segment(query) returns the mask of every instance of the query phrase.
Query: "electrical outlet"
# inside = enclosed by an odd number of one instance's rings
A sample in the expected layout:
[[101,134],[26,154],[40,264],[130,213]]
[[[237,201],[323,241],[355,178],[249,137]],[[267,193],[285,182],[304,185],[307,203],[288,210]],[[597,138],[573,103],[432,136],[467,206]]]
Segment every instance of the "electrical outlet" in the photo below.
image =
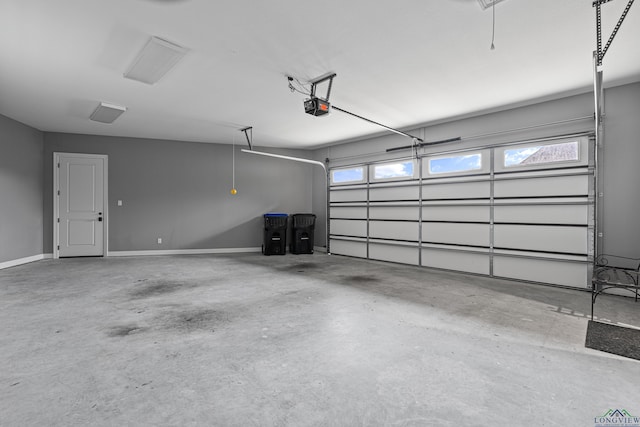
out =
[[162,238],[158,238],[157,241],[158,244],[162,244]]
[[117,202],[117,206],[122,206],[123,204],[122,200],[118,200]]

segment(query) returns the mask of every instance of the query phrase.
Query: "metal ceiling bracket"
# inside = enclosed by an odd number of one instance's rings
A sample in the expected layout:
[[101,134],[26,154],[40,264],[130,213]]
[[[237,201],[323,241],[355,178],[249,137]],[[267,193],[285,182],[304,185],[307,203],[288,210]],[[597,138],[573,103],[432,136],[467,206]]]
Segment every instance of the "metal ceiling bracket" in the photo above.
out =
[[332,86],[333,78],[335,78],[337,74],[332,72],[318,77],[310,81],[311,85],[311,97],[313,98],[317,97],[316,94],[316,88],[317,84],[322,83],[328,80],[329,81],[326,95],[323,99],[322,97],[319,98],[328,101],[330,96]]
[[425,142],[418,138],[414,138],[414,144],[410,145],[390,148],[385,151],[390,152],[401,150],[410,149],[418,149],[427,146],[440,144],[452,142],[457,142],[462,140],[461,136],[452,138],[436,141]]
[[596,55],[597,57],[597,66],[602,66],[602,62],[604,57],[615,37],[634,1],[635,0],[629,0],[628,3],[613,30],[604,48],[602,48],[602,35],[601,12],[601,5],[609,2],[612,0],[594,0],[592,6],[596,8],[596,25],[597,47]]
[[[239,130],[244,133],[250,150],[252,150],[252,127],[246,127],[242,129]],[[251,135],[250,137],[249,132],[250,130]]]

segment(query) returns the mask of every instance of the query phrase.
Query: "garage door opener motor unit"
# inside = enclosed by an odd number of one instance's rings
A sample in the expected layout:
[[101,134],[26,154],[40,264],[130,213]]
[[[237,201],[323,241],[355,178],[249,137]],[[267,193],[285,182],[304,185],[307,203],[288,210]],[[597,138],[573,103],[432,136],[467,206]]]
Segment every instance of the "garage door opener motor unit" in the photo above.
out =
[[319,98],[312,98],[304,101],[305,112],[314,116],[322,116],[328,114],[330,111],[330,102],[326,101]]
[[[334,73],[329,73],[329,74],[319,77],[311,81],[311,87],[310,98],[305,100],[304,103],[305,113],[315,116],[323,116],[329,114],[331,110],[331,105],[329,101],[333,79],[337,75]],[[316,88],[319,83],[322,83],[328,80],[328,86],[326,96],[322,98],[316,96]],[[289,83],[291,88],[292,77],[288,77]]]

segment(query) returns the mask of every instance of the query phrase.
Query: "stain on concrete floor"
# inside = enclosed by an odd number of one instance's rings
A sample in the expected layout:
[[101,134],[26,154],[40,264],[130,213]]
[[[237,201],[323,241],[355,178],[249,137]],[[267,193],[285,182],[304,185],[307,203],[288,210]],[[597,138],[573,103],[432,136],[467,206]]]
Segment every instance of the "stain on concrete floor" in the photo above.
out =
[[121,325],[119,326],[114,326],[110,328],[107,334],[110,337],[124,337],[136,334],[145,330],[137,325]]
[[206,331],[215,332],[231,322],[230,315],[226,312],[213,309],[199,308],[180,307],[175,309],[167,310],[158,309],[149,311],[149,313],[157,312],[145,322],[148,326],[143,327],[136,324],[132,324],[116,325],[109,328],[107,332],[107,336],[112,337],[126,337],[149,331],[187,333],[199,331]]
[[141,284],[137,285],[131,290],[129,292],[130,297],[134,299],[150,298],[151,297],[177,292],[181,290],[193,287],[193,285],[186,282],[166,280],[156,280],[152,281],[146,281]]
[[208,331],[214,332],[230,322],[230,316],[228,312],[206,308],[184,308],[170,311],[158,315],[154,320],[159,328],[181,332]]
[[380,282],[380,278],[374,276],[368,275],[351,275],[347,276],[343,276],[342,278],[346,284],[354,284],[375,283]]

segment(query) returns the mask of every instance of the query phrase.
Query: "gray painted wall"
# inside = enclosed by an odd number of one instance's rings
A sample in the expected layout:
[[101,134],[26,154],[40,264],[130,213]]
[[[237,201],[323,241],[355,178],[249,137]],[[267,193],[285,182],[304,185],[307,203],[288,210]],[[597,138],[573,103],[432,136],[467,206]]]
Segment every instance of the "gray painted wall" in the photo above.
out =
[[636,258],[640,257],[640,98],[640,83],[628,85],[611,88],[605,91],[605,109],[603,153],[600,160],[600,171],[602,178],[601,190],[604,194],[601,213],[603,253]]
[[[52,252],[53,151],[109,154],[109,247],[111,251],[235,248],[258,247],[262,244],[262,214],[271,211],[315,213],[318,217],[316,228],[316,246],[324,246],[326,191],[324,175],[320,168],[309,165],[243,154],[236,146],[236,184],[239,194],[231,197],[231,146],[226,145],[50,133],[44,133],[0,115],[0,195],[5,202],[0,205],[0,262]],[[640,154],[640,83],[605,89],[605,143],[600,165],[601,186],[604,196],[600,214],[603,252],[633,257],[640,257],[640,229],[635,221],[640,210],[640,169],[637,164]],[[592,120],[582,120],[491,136],[476,137],[490,133],[589,116],[593,114],[593,94],[587,93],[473,117],[461,118],[410,130],[428,141],[460,136],[465,137],[476,136],[460,143],[431,147],[423,152],[431,152],[484,145],[593,129]],[[313,152],[290,150],[264,150],[282,154],[312,158],[322,161],[329,156],[332,166],[401,157],[409,153],[386,154],[385,149],[409,144],[410,140],[394,134],[382,134],[375,138],[317,149]],[[163,245],[156,245],[157,237],[163,237]],[[121,208],[116,205],[118,198],[125,203]]]
[[[327,195],[327,176],[323,168],[316,165],[313,170],[313,185],[314,191],[312,191],[312,210],[315,215],[316,213],[315,238],[315,246],[326,248],[326,231]],[[319,161],[324,163],[326,159],[322,151],[315,151],[312,156],[313,160]]]
[[42,195],[43,181],[42,177],[43,163],[43,136],[41,132],[4,116],[0,115],[0,201],[0,263],[43,254],[42,225],[42,218],[43,200]]
[[[640,227],[637,220],[640,209],[640,168],[637,163],[640,158],[640,82],[605,89],[605,133],[603,154],[600,159],[601,189],[605,194],[600,213],[600,231],[604,233],[601,241],[603,253],[640,258]],[[432,146],[420,151],[424,154],[510,142],[593,130],[594,100],[591,92],[523,106],[515,107],[478,116],[454,119],[410,130],[409,132],[428,141],[434,141],[456,137],[463,137],[461,142]],[[395,134],[387,133],[369,139],[326,147],[315,151],[314,158],[318,160],[330,158],[330,167],[399,158],[412,155],[410,150],[386,153],[386,149],[412,144],[410,139]],[[320,204],[320,195],[325,191],[323,182],[317,178],[314,183],[314,206]]]
[[[268,212],[307,213],[312,209],[312,190],[311,165],[240,153],[241,146],[236,145],[236,187],[239,193],[234,196],[229,193],[232,187],[232,145],[198,143],[54,133],[46,133],[44,137],[44,180],[45,184],[44,229],[45,252],[53,252],[53,152],[66,152],[108,154],[109,178],[108,222],[109,226],[109,251],[248,248],[261,246],[263,239],[263,214]],[[280,154],[299,156],[304,153],[294,150],[268,150]],[[123,206],[117,206],[117,200],[123,200]],[[163,239],[162,245],[156,244],[159,237]]]

